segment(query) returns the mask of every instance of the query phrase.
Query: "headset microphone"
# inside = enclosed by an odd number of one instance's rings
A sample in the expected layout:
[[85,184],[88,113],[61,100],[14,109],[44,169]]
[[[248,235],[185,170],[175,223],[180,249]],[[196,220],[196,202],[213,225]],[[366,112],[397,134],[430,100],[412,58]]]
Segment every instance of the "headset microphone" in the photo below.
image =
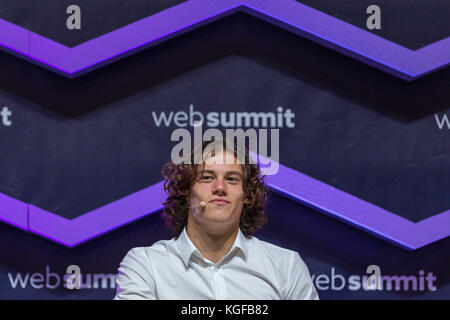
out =
[[197,208],[199,207],[203,209],[205,208],[207,204],[206,203],[205,201],[201,201],[198,205],[194,205],[189,207],[189,208],[194,209],[192,211],[194,215],[198,215],[199,214],[199,210]]

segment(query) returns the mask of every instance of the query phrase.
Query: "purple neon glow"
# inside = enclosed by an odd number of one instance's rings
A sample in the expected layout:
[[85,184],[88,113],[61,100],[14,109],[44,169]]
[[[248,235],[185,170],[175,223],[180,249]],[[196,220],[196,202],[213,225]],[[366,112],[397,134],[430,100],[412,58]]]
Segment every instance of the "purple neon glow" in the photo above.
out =
[[29,32],[21,27],[17,26],[7,21],[0,19],[0,45],[9,50],[17,53],[21,55],[28,55],[29,51]]
[[410,81],[449,65],[450,37],[414,51],[406,48],[293,0],[209,0],[206,5],[205,0],[190,0],[185,2],[74,47],[70,48],[20,27],[15,26],[0,19],[0,45],[14,51],[30,60],[47,67],[70,78],[73,78],[136,52],[238,11],[242,11],[289,30],[309,39],[408,81]]
[[[417,249],[444,238],[450,236],[450,209],[419,222],[415,223],[308,176],[280,164],[278,174],[266,177],[267,186],[279,193],[311,207],[330,216],[392,243],[404,249],[411,250]],[[32,205],[27,205],[4,195],[0,194],[0,208],[7,208],[0,211],[0,219],[7,223],[18,225],[23,229],[47,238],[69,247],[73,247],[132,222],[158,211],[162,209],[162,204],[166,196],[163,190],[163,181],[82,215],[72,220],[66,219],[55,214]],[[27,211],[29,223],[27,228]]]
[[0,220],[19,228],[24,230],[28,230],[28,205],[21,201],[15,199],[9,196],[0,193]]
[[266,180],[269,187],[279,193],[311,207],[332,217],[349,224],[408,250],[413,250],[450,236],[450,209],[417,223],[411,221],[331,186],[287,167],[281,165],[278,175],[267,176]]
[[29,205],[29,231],[45,237],[69,247],[73,247],[139,219],[162,209],[162,204],[165,200],[165,195],[163,191],[163,183],[161,182],[89,212],[71,220],[66,219],[55,214],[32,205]]

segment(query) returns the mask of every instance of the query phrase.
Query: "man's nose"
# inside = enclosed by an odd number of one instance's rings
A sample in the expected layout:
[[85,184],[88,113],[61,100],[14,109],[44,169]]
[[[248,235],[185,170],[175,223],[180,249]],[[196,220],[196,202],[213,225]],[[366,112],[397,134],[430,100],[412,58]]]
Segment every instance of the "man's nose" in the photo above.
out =
[[213,192],[214,194],[218,194],[225,195],[226,193],[226,186],[225,181],[221,178],[217,178],[214,184],[213,188]]

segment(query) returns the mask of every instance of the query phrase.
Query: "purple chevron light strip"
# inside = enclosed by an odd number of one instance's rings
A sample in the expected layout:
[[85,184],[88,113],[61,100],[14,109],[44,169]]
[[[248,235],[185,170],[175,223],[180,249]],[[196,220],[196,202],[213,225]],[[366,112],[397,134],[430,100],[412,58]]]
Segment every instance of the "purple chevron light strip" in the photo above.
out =
[[0,193],[0,220],[26,231],[28,231],[28,205],[25,203],[8,196]]
[[[450,209],[417,223],[412,222],[340,190],[280,164],[278,174],[266,177],[266,184],[277,192],[339,220],[351,225],[407,250],[414,250],[450,236]],[[55,214],[32,205],[27,205],[10,197],[0,194],[0,220],[49,239],[69,247],[74,247],[99,236],[158,211],[162,209],[162,204],[166,196],[163,190],[163,181],[80,216],[72,220],[66,219]]]
[[162,204],[165,200],[165,195],[163,189],[163,182],[161,182],[89,212],[71,220],[66,219],[55,214],[32,205],[29,205],[29,231],[47,238],[69,247],[73,247],[111,231],[162,209]]
[[267,185],[277,192],[324,213],[401,247],[408,250],[414,250],[444,238],[450,236],[450,209],[416,223],[395,214],[317,180],[287,167],[281,165],[277,175],[267,176],[266,181]]
[[414,51],[382,38],[293,0],[190,0],[96,38],[74,47],[70,48],[25,29],[0,19],[0,47],[70,78],[76,77],[131,54],[236,12],[242,11],[258,17],[377,68],[408,81],[412,81],[429,73],[445,67],[449,64],[450,37]]

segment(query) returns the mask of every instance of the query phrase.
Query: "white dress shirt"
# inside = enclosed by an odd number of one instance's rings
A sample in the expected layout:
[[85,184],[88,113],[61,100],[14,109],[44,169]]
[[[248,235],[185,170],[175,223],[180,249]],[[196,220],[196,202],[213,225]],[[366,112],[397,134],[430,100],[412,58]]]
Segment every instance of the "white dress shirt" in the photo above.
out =
[[290,300],[299,299],[318,299],[318,294],[311,280],[308,269],[297,252],[279,247],[253,237],[246,238],[240,230],[230,251],[219,262],[214,263],[204,258],[188,237],[185,228],[178,238],[159,241],[150,247],[139,247],[130,250],[121,263],[117,280],[117,291],[114,300],[141,299],[164,299],[183,300],[187,299],[198,300],[208,299],[227,300],[255,300],[262,299],[273,300],[286,299]]

